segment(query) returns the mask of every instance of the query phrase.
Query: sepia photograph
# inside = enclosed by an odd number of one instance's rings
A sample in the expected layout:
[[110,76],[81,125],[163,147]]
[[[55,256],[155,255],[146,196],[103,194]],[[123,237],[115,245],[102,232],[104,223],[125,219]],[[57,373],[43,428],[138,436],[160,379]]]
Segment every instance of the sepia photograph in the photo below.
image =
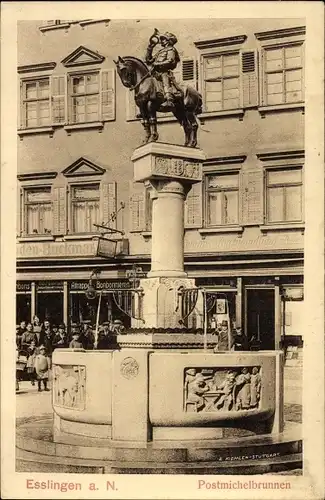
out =
[[[157,15],[120,16],[118,7],[110,17],[110,2],[96,2],[98,17],[77,19],[78,9],[65,9],[74,19],[48,19],[56,10],[47,7],[16,21],[16,99],[14,154],[17,166],[12,177],[11,208],[15,215],[12,290],[12,332],[6,331],[6,356],[12,358],[13,446],[11,477],[21,477],[21,498],[59,498],[67,491],[72,498],[144,498],[131,490],[123,496],[122,480],[148,478],[147,498],[173,498],[171,490],[152,493],[154,481],[182,479],[194,489],[185,498],[254,498],[276,498],[301,498],[292,492],[293,482],[304,480],[311,464],[305,459],[306,415],[312,408],[304,401],[312,387],[303,382],[308,355],[308,295],[305,256],[308,213],[307,199],[309,168],[305,109],[308,98],[306,41],[312,28],[304,15],[269,16],[237,16],[235,5],[230,16],[183,14],[179,2],[158,2]],[[91,2],[80,2],[80,17],[91,16]],[[316,206],[323,211],[322,187]],[[14,498],[6,480],[6,498]],[[313,497],[319,499],[315,481]]]

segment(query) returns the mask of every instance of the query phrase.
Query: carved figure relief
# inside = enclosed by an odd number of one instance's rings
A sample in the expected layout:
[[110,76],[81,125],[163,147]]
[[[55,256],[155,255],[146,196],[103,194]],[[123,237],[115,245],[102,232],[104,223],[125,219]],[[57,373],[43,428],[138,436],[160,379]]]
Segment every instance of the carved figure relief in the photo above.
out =
[[86,370],[85,366],[80,366],[64,365],[66,366],[53,365],[53,382],[54,390],[53,394],[54,404],[64,407],[81,410],[85,409],[86,379]]
[[196,179],[196,178],[200,179],[200,163],[187,160],[157,156],[155,159],[155,167],[153,173],[158,174],[169,175],[173,177],[184,177]]
[[261,377],[261,367],[228,368],[230,369],[213,368],[189,368],[185,370],[184,385],[184,409],[188,412],[205,412],[250,410],[258,408],[261,397],[262,378]]

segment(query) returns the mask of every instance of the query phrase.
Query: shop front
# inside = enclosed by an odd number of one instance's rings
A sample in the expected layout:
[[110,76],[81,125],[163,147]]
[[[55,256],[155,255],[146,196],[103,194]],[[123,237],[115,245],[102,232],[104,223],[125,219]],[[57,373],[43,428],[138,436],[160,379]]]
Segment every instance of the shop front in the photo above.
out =
[[83,280],[51,280],[17,281],[16,288],[16,324],[18,325],[22,320],[31,321],[34,315],[38,316],[42,323],[46,318],[53,324],[65,323],[68,327],[73,322],[91,321],[96,324],[97,313],[99,304],[99,324],[116,319],[121,319],[126,328],[130,326],[131,316],[134,312],[133,295],[125,291],[130,287],[129,279],[98,280],[96,284],[96,295],[94,299],[88,298],[86,293],[89,283],[88,279]]

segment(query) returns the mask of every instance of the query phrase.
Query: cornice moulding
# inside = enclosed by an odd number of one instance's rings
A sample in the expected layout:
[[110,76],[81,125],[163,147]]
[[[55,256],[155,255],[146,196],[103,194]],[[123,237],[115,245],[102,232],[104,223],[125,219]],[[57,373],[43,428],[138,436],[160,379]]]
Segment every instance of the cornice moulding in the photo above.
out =
[[37,72],[49,70],[53,70],[56,66],[56,62],[47,62],[43,63],[37,63],[35,64],[18,66],[18,72],[19,74],[24,73]]
[[245,155],[241,155],[237,156],[230,156],[216,157],[208,158],[208,159],[204,161],[203,166],[218,165],[234,164],[238,164],[242,163],[246,160],[247,156]]
[[257,153],[256,156],[262,161],[270,161],[288,159],[300,159],[298,158],[304,159],[305,155],[305,154],[304,150],[292,150],[288,151],[270,152],[265,152]]
[[19,174],[17,175],[17,179],[21,181],[35,180],[38,179],[55,179],[59,172],[55,172],[51,171],[52,172],[35,172],[31,173]]
[[263,41],[264,40],[268,40],[286,37],[295,36],[301,36],[306,34],[306,27],[304,26],[298,26],[300,27],[295,27],[282,29],[263,32],[254,33],[255,37],[259,40]]
[[206,40],[202,40],[194,42],[195,46],[199,49],[215,48],[227,46],[232,45],[236,45],[241,44],[246,40],[247,36],[245,35],[239,35],[237,36],[233,36],[221,38],[215,38]]

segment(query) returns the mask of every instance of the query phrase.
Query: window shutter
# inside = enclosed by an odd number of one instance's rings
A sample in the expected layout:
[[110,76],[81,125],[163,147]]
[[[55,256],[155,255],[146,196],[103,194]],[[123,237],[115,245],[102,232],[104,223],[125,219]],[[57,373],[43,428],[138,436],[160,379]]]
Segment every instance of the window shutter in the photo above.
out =
[[195,89],[197,89],[198,83],[198,64],[196,60],[192,58],[184,58],[181,62],[181,81],[182,81],[184,85],[189,86]]
[[130,89],[126,89],[126,114],[127,120],[132,120],[136,119],[136,116],[139,112],[139,108],[136,106],[134,98],[134,92],[129,90]]
[[52,192],[53,220],[53,235],[66,235],[66,218],[67,213],[66,208],[66,186],[58,186],[52,188]]
[[115,69],[110,69],[108,70],[102,70],[100,74],[100,90],[101,88],[100,97],[100,102],[101,120],[106,121],[115,120]]
[[254,107],[258,105],[258,73],[257,54],[257,50],[241,50],[241,65],[242,73],[241,71],[242,85],[242,93],[243,107],[246,108]]
[[24,98],[23,93],[24,91],[23,84],[22,80],[19,80],[19,91],[18,95],[20,96],[20,106],[18,106],[18,128],[25,128],[26,124],[25,123],[25,115],[26,115],[24,102],[23,100]]
[[254,170],[250,171],[243,171],[241,174],[241,211],[240,209],[241,217],[241,223],[244,225],[258,225],[263,224],[264,218],[263,188],[264,174],[262,170]]
[[192,185],[192,187],[187,196],[185,203],[184,222],[185,228],[202,228],[202,183],[200,182]]
[[140,183],[133,183],[131,180],[130,185],[130,231],[143,231],[146,229],[145,218],[145,204],[146,190],[144,184]]
[[51,76],[51,120],[53,125],[58,125],[66,123],[67,107],[66,99],[67,89],[67,82],[66,75],[62,75],[58,76]]
[[17,208],[16,231],[17,237],[21,237],[23,233],[23,215],[24,211],[23,194],[23,189],[19,186],[18,185],[17,192]]
[[113,228],[116,228],[116,217],[112,220],[110,220],[111,216],[116,213],[116,182],[102,182],[101,185],[101,203],[102,223],[106,224],[110,221],[108,225]]

